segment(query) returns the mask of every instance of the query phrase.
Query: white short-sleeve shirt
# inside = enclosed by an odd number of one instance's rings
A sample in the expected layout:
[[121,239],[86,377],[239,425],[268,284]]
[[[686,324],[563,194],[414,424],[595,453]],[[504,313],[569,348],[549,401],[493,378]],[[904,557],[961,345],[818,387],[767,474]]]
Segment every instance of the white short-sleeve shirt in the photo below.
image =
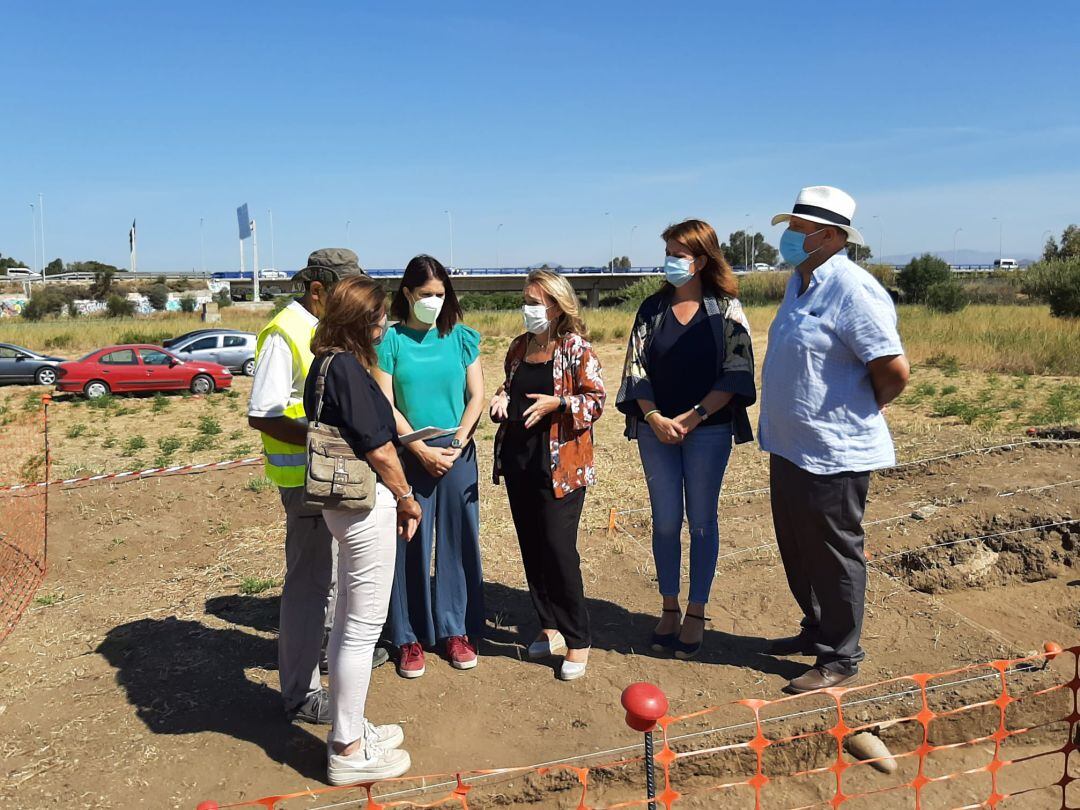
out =
[[872,276],[840,252],[814,270],[809,287],[800,295],[801,275],[794,271],[770,330],[762,377],[759,429],[759,444],[766,452],[778,454],[810,473],[827,475],[842,472],[864,472],[896,464],[892,438],[872,387],[867,364],[877,358],[903,354],[894,304],[886,291]]
[[[306,369],[296,367],[292,353],[286,340],[277,332],[272,332],[265,339],[257,357],[248,410],[248,416],[273,418],[283,416],[286,408],[302,400],[306,381]],[[313,329],[319,320],[297,301],[288,304],[307,320]]]

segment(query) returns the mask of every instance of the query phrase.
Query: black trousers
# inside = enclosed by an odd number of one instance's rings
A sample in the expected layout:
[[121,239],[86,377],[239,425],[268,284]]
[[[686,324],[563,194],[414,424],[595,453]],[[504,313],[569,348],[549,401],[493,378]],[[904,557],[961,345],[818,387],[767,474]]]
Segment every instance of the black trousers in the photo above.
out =
[[505,476],[505,482],[511,511],[517,534],[530,594],[542,628],[559,630],[570,649],[583,649],[591,646],[589,617],[585,600],[577,543],[578,528],[585,496],[584,487],[559,498],[555,497],[550,480],[540,481],[530,477]]
[[774,453],[770,458],[770,482],[771,504],[775,532],[790,590],[803,612],[803,633],[815,642],[818,666],[846,674],[854,673],[865,654],[859,644],[863,621],[867,574],[862,523],[869,482],[869,473],[845,473],[816,476]]

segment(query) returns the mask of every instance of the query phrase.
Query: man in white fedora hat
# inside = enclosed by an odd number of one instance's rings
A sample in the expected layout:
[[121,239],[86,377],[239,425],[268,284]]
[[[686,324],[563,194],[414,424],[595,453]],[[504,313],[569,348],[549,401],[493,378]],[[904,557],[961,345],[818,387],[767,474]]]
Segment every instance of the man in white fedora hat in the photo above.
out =
[[800,633],[768,642],[767,652],[776,655],[815,656],[815,666],[789,683],[784,691],[798,693],[846,684],[856,677],[864,653],[859,644],[863,622],[866,568],[862,522],[871,471],[895,464],[894,448],[882,409],[902,392],[910,374],[897,329],[895,308],[886,290],[868,273],[847,257],[846,244],[864,245],[863,237],[852,225],[856,204],[849,194],[827,185],[802,188],[790,213],[776,214],[771,223],[788,223],[780,242],[780,253],[795,269],[770,330],[762,373],[759,443],[770,455],[770,488],[774,530],[791,591],[803,614]]

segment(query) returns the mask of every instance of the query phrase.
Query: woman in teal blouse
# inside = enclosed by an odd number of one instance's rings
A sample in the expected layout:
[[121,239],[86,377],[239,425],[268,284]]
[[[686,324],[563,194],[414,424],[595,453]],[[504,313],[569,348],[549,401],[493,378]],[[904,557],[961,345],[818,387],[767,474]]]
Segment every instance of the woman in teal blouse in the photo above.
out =
[[[449,436],[407,443],[402,465],[424,514],[412,542],[399,541],[394,582],[386,628],[387,638],[398,649],[398,673],[413,679],[425,674],[424,649],[442,646],[451,664],[459,670],[477,666],[477,646],[484,623],[482,570],[479,543],[478,471],[472,434],[486,404],[479,352],[480,334],[461,323],[462,312],[446,270],[438,260],[422,254],[409,261],[389,313],[398,322],[388,329],[380,347],[376,380],[394,407],[399,435],[430,427],[454,432]],[[436,557],[434,583],[430,581],[432,551]]]

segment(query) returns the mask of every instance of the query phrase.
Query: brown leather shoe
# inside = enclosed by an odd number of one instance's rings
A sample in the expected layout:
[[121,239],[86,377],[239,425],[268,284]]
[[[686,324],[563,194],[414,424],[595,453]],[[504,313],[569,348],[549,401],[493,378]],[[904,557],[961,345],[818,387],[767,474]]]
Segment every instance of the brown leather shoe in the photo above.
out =
[[845,674],[819,666],[812,668],[802,675],[790,681],[783,691],[789,694],[801,694],[827,688],[848,685],[857,679],[859,673]]

